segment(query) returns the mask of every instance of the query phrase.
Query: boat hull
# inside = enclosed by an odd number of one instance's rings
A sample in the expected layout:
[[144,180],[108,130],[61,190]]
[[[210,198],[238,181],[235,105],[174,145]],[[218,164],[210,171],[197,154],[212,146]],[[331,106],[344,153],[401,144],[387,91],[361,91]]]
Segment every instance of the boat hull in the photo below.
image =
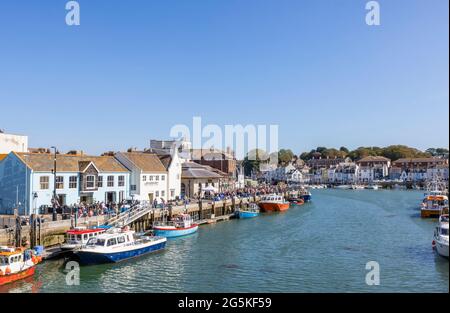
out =
[[237,212],[237,217],[240,219],[244,219],[256,217],[261,213],[257,212],[252,212],[244,211],[241,211]]
[[31,276],[34,275],[35,271],[35,266],[34,266],[22,271],[17,273],[5,275],[0,276],[0,286],[20,280]]
[[424,218],[439,218],[440,214],[440,210],[435,210],[423,209],[422,207],[421,212],[421,217]]
[[449,258],[449,246],[447,241],[447,243],[443,243],[438,241],[435,242],[435,247],[438,254],[444,257]]
[[280,212],[285,211],[289,209],[289,203],[266,203],[268,202],[262,203],[261,202],[258,204],[262,211],[265,212]]
[[103,253],[91,251],[86,251],[80,250],[76,252],[76,254],[80,260],[81,265],[91,265],[107,263],[115,263],[141,256],[150,253],[165,249],[166,241],[161,242],[150,245],[136,249],[126,251],[122,251],[113,253]]
[[300,196],[300,197],[306,204],[306,202],[310,202],[311,200],[311,195],[307,194],[303,195]]
[[162,237],[171,238],[189,235],[194,233],[198,231],[198,225],[193,225],[193,226],[186,228],[171,229],[169,228],[155,226],[153,229],[154,235]]

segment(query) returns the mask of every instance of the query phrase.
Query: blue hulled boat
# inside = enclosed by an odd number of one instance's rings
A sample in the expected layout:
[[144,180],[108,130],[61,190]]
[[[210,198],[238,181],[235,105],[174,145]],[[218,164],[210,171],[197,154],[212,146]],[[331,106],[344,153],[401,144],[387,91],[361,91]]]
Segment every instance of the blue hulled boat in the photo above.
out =
[[194,223],[190,215],[188,214],[182,214],[175,217],[173,221],[165,222],[167,221],[160,222],[156,222],[153,226],[153,231],[154,235],[169,238],[178,237],[187,235],[192,234],[198,231],[198,224]]
[[258,206],[256,204],[252,203],[248,208],[240,210],[240,209],[235,212],[235,216],[238,218],[242,219],[251,218],[258,216],[260,214],[260,210]]
[[164,249],[167,241],[167,239],[163,237],[145,236],[136,236],[134,231],[126,230],[118,230],[111,233],[106,233],[99,235],[95,238],[90,239],[87,244],[74,253],[79,257],[81,264],[86,265],[90,265],[106,263],[114,263],[140,256],[153,252]]

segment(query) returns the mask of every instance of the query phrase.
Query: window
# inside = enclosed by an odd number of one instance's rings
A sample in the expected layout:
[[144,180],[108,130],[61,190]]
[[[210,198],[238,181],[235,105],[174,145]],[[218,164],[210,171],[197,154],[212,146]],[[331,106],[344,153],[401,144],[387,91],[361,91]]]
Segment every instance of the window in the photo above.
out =
[[153,181],[153,176],[151,174],[149,177],[149,181]]
[[110,175],[112,176],[108,176],[107,179],[107,186],[110,187],[114,187],[114,176]]
[[142,181],[144,181],[145,182],[147,178],[147,176],[145,175],[142,176]]
[[170,191],[170,196],[173,197],[175,196],[175,191],[176,190],[172,189]]
[[91,189],[95,188],[95,176],[93,175],[90,175],[86,176],[86,187],[87,189]]
[[162,182],[163,181],[165,180],[165,176],[163,174],[161,177]]
[[112,239],[108,239],[107,246],[111,246],[116,245],[116,238],[110,238]]
[[155,178],[156,181],[159,181],[159,175],[156,175]]
[[159,197],[159,191],[156,191],[155,194],[156,197]]
[[76,188],[77,188],[77,176],[70,176],[69,179],[69,188],[73,189]]
[[125,186],[125,176],[122,175],[118,177],[118,186],[122,187]]
[[120,244],[121,243],[125,243],[125,238],[126,237],[122,236],[117,238],[117,242]]
[[56,176],[56,189],[64,189],[64,177],[62,176]]
[[165,197],[165,191],[161,191],[161,197]]
[[49,189],[49,176],[44,176],[40,177],[40,189],[45,190]]
[[98,188],[104,187],[103,186],[103,176],[98,176]]
[[132,191],[136,191],[136,185],[131,185],[130,187]]

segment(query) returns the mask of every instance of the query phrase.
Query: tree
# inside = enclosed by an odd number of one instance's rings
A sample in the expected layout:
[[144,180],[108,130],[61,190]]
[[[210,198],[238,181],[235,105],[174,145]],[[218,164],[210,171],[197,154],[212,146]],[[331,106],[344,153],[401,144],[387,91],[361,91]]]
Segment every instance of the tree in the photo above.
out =
[[347,154],[350,152],[346,147],[342,146],[342,148],[341,146],[339,150],[346,153]]
[[250,151],[249,151],[243,161],[243,164],[245,175],[249,176],[252,172],[257,171],[258,171],[262,162],[267,161],[269,160],[269,156],[264,150],[260,149],[255,149]]
[[293,158],[294,157],[294,153],[289,149],[280,149],[278,153],[278,160],[279,164],[286,164],[290,162]]

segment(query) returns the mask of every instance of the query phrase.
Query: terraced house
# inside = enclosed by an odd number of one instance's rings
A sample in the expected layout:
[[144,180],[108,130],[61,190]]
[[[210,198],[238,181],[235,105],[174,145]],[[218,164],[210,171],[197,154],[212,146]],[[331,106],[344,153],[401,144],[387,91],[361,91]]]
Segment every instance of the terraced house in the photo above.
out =
[[51,206],[54,188],[56,184],[56,194],[61,205],[70,205],[82,202],[89,204],[96,202],[116,203],[129,197],[130,193],[129,186],[130,171],[112,156],[89,156],[77,154],[56,154],[56,180],[53,173],[54,165],[54,155],[49,153],[20,153],[12,152],[0,162],[0,213],[11,213],[14,208],[19,208],[19,214],[30,214],[42,206]]

